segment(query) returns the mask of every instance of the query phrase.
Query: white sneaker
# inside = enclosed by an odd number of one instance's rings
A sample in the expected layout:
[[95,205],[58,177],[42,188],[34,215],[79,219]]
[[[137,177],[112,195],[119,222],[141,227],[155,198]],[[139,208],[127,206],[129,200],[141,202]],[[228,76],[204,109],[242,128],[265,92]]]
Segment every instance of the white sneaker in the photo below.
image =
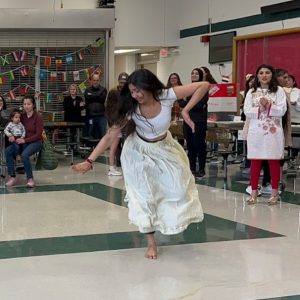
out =
[[[247,185],[246,192],[247,194],[251,195],[252,191],[251,185],[249,185],[248,187]],[[258,194],[257,195],[258,197],[261,196],[261,186],[258,186]]]
[[266,186],[262,186],[261,191],[262,194],[271,195],[272,193],[272,188],[271,184],[267,184]]
[[116,167],[110,167],[108,172],[108,176],[121,176],[123,175],[121,171],[117,170]]
[[244,168],[246,169],[242,170],[242,174],[250,174],[250,168]]

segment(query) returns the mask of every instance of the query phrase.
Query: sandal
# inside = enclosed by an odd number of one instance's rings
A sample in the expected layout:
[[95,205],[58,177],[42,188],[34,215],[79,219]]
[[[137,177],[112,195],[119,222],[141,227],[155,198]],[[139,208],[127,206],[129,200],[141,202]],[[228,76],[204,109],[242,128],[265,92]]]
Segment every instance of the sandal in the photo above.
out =
[[280,198],[279,199],[279,194],[278,194],[274,196],[273,196],[270,198],[269,198],[268,202],[267,202],[269,206],[274,205],[276,205],[278,201]]
[[257,203],[257,201],[256,197],[250,196],[252,197],[250,197],[246,200],[248,205],[252,205]]

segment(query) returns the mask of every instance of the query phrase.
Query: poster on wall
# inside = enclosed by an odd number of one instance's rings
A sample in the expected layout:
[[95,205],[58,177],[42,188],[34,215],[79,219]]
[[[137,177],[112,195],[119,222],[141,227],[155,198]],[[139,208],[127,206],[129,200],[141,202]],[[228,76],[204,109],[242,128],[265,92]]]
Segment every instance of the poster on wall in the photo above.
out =
[[234,115],[236,115],[237,111],[237,85],[232,83],[226,84],[216,84],[212,85],[209,91],[208,112],[208,120],[213,121],[222,121],[233,120]]

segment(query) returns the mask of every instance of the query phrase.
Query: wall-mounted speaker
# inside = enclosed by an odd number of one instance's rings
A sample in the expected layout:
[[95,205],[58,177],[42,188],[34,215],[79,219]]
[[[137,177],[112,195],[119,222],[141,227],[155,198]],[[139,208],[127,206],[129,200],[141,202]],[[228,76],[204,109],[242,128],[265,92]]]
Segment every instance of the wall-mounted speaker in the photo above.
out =
[[274,14],[279,13],[300,9],[300,1],[298,0],[294,0],[292,1],[288,1],[272,5],[265,6],[261,7],[261,13],[264,14]]

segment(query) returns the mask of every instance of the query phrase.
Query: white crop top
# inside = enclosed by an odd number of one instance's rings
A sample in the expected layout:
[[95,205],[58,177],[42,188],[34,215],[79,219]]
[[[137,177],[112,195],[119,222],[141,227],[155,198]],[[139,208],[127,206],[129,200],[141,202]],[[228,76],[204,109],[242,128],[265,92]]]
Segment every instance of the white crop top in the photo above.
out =
[[159,97],[161,104],[161,110],[159,114],[154,118],[148,119],[142,116],[140,112],[139,106],[137,106],[136,112],[132,114],[132,119],[136,125],[136,130],[139,135],[147,139],[154,139],[161,136],[165,135],[167,131],[170,126],[171,118],[171,111],[174,103],[177,99],[176,95],[172,87],[169,89],[165,89]]

